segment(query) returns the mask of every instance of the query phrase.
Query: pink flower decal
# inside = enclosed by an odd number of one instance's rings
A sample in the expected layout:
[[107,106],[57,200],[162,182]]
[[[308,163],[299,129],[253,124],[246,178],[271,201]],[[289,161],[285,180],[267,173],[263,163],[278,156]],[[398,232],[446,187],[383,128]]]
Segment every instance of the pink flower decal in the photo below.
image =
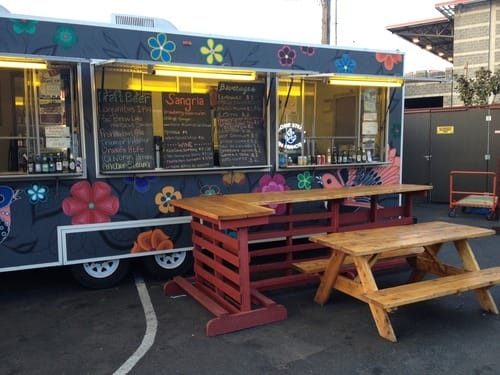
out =
[[111,221],[110,216],[117,214],[119,207],[119,199],[111,194],[111,187],[106,183],[98,181],[91,184],[87,181],[81,181],[74,184],[70,191],[72,196],[64,199],[62,205],[63,212],[67,215],[72,217],[72,225],[81,224],[102,223]]
[[295,50],[286,44],[285,46],[283,46],[278,50],[277,55],[280,65],[281,65],[285,67],[292,67],[297,56],[297,54]]
[[384,62],[384,65],[385,69],[389,70],[393,70],[394,66],[402,62],[402,55],[400,54],[388,54],[376,53],[376,60],[380,63]]
[[[275,175],[274,177],[268,174],[262,176],[259,182],[259,187],[253,190],[255,192],[263,192],[284,191],[291,189],[285,185],[286,181],[284,177],[280,174]],[[277,214],[281,214],[285,213],[286,209],[286,204],[279,204],[277,205],[270,205],[267,207],[273,208]]]

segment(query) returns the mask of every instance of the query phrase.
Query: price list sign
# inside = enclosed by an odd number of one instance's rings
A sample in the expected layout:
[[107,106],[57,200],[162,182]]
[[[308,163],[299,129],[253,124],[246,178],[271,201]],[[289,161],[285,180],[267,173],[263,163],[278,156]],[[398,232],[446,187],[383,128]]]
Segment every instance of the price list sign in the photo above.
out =
[[214,163],[213,150],[213,142],[209,94],[172,93],[166,92],[161,95],[162,97],[164,140],[164,155],[165,167],[175,169],[202,168],[213,167]]
[[132,170],[145,170],[154,169],[152,111],[151,92],[124,90],[98,90],[99,121],[99,129],[98,134],[100,153],[100,167],[102,172]]
[[265,88],[263,84],[255,83],[242,83],[220,82],[218,88],[217,120],[219,141],[219,158],[221,166],[243,166],[266,165],[266,139],[265,134],[263,106]]

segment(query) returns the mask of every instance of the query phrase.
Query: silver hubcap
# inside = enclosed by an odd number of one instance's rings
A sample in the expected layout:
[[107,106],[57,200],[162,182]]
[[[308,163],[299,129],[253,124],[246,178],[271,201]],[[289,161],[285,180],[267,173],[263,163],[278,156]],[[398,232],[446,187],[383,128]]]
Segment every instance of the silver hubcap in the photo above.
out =
[[105,278],[110,276],[115,273],[118,268],[119,264],[119,260],[106,260],[108,261],[98,262],[84,263],[83,266],[86,273],[90,276],[94,278]]
[[155,255],[155,260],[157,264],[161,267],[165,269],[174,269],[180,266],[184,261],[186,257],[186,252],[176,252],[174,253],[169,253],[157,255]]

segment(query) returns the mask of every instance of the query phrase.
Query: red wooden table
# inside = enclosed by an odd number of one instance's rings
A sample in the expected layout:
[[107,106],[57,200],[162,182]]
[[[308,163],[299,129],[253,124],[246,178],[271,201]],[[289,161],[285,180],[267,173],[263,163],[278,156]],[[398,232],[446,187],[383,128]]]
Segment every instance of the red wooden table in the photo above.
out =
[[[292,190],[280,192],[233,194],[224,196],[201,196],[172,201],[175,207],[189,212],[193,218],[191,222],[194,263],[194,278],[176,277],[165,284],[164,291],[166,295],[174,295],[186,292],[216,316],[207,323],[206,334],[211,336],[230,332],[286,319],[287,313],[286,308],[262,294],[266,290],[294,286],[318,280],[316,276],[298,273],[293,270],[292,263],[300,259],[311,259],[328,256],[330,249],[308,240],[309,235],[413,223],[412,196],[425,194],[432,187],[424,185],[390,185],[361,186],[333,189]],[[344,200],[358,197],[370,197],[369,207],[352,212],[342,212],[341,208]],[[380,196],[401,194],[402,205],[386,207],[380,205]],[[265,206],[285,204],[287,209],[283,215],[274,215],[275,211]]]

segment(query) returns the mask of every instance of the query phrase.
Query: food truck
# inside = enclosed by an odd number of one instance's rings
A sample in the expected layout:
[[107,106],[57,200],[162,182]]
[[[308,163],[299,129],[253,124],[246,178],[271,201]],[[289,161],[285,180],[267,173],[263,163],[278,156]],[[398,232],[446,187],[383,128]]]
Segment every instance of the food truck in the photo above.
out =
[[[45,267],[68,266],[78,282],[93,289],[113,286],[125,276],[131,261],[142,261],[148,271],[164,279],[187,272],[192,267],[190,217],[174,210],[170,201],[203,194],[223,194],[296,189],[312,189],[399,182],[403,104],[403,55],[397,52],[233,38],[180,32],[168,23],[149,18],[116,15],[112,24],[95,24],[4,13],[0,15],[0,272]],[[362,209],[366,202],[356,199],[346,203],[346,209]]]

